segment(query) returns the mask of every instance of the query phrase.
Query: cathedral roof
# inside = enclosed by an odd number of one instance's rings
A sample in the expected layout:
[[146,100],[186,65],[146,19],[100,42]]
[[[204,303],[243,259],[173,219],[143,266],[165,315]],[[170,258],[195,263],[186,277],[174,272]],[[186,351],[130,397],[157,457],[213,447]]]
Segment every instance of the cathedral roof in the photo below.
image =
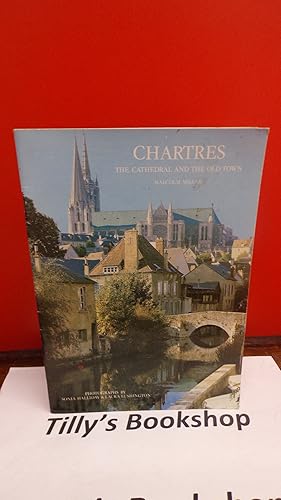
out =
[[208,207],[210,208],[200,208],[174,209],[173,212],[178,214],[200,222],[207,222],[209,221],[209,217],[213,217],[213,222],[217,224],[221,224],[221,223],[214,210],[212,207]]
[[129,226],[134,225],[138,222],[142,220],[146,220],[147,212],[146,210],[131,210],[125,211],[107,211],[95,212],[93,216],[93,221],[94,227],[117,226]]
[[[120,211],[102,211],[94,213],[93,222],[94,227],[99,228],[99,227],[126,226],[132,226],[139,222],[147,220],[147,210],[122,210]],[[187,223],[193,224],[201,222],[208,222],[210,214],[212,215],[214,223],[221,224],[213,209],[214,208],[181,209],[173,209],[173,215],[175,220],[183,220]]]

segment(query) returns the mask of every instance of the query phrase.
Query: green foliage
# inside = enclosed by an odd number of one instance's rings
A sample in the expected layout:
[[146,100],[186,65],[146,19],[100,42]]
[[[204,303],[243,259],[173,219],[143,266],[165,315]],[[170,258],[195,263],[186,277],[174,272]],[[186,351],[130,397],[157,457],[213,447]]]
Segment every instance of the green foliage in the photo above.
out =
[[40,255],[48,257],[59,257],[63,255],[59,249],[59,230],[53,219],[38,212],[32,200],[28,197],[24,197],[27,229],[29,244],[31,253],[33,253],[33,248],[35,243],[37,244]]
[[62,272],[51,263],[43,264],[40,273],[34,273],[34,280],[39,319],[42,338],[44,343],[46,353],[48,358],[52,359],[60,356],[61,349],[69,346],[78,341],[75,336],[68,331],[67,320],[67,316],[71,305],[69,301],[63,293]]
[[75,248],[75,250],[79,257],[85,257],[87,252],[85,246],[80,245]]
[[201,253],[197,256],[197,260],[196,258],[198,264],[207,263],[209,263],[208,264],[212,262],[212,258],[210,253],[206,252],[205,253]]
[[[147,337],[154,331],[165,328],[165,316],[157,305],[153,303],[150,285],[145,278],[136,273],[124,273],[113,276],[107,280],[98,295],[97,300],[97,315],[99,332],[104,335],[110,336],[113,340],[126,338],[126,345],[125,349],[129,349],[129,344],[136,342],[140,344],[147,343]],[[135,351],[139,347],[135,344]]]
[[86,247],[89,248],[93,248],[95,247],[95,243],[91,240],[88,240],[86,243]]
[[221,252],[221,257],[217,260],[221,263],[229,263],[229,262],[231,259],[231,254],[226,252]]

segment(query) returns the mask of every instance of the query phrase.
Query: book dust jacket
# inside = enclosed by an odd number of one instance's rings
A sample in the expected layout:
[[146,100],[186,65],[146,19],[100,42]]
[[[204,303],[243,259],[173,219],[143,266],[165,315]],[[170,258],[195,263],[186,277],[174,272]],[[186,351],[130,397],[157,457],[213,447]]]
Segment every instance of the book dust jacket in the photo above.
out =
[[237,408],[239,404],[241,362],[259,190],[268,130],[256,128],[165,128],[159,129],[61,129],[15,130],[15,137],[25,207],[27,230],[44,352],[51,412],[83,412],[92,411],[209,408]]

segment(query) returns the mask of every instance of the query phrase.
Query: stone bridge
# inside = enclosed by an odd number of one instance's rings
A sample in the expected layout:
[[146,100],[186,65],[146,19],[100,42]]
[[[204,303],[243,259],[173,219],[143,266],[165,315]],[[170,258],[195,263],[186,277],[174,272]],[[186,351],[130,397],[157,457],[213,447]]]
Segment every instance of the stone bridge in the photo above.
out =
[[169,316],[169,324],[168,331],[170,339],[168,342],[169,346],[167,352],[168,356],[179,357],[182,359],[196,361],[215,362],[217,359],[217,348],[221,345],[228,346],[237,340],[241,341],[241,333],[243,333],[245,324],[245,313],[216,311],[207,311]]

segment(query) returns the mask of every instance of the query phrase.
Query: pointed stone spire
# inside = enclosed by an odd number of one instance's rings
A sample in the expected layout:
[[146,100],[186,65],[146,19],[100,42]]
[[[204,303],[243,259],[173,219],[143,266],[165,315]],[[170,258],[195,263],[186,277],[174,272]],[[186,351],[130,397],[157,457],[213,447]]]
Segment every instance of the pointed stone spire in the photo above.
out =
[[168,210],[168,221],[172,221],[173,220],[173,216],[172,205],[173,204],[169,203]]
[[82,167],[82,172],[84,179],[84,180],[89,181],[91,180],[91,175],[89,163],[87,147],[85,134],[83,134],[83,148]]
[[148,206],[147,217],[147,218],[152,220],[153,216],[153,214],[152,203],[150,202]]
[[150,240],[152,239],[153,235],[153,214],[152,203],[150,202],[148,206],[147,217],[147,239]]
[[211,206],[211,210],[210,214],[208,218],[208,222],[211,223],[213,222],[214,214],[214,203],[212,203]]
[[168,207],[167,222],[167,247],[171,247],[172,246],[173,238],[173,216],[172,205],[170,202]]
[[71,189],[70,200],[70,206],[73,206],[78,203],[82,202],[87,203],[87,195],[82,174],[81,165],[78,150],[76,137],[74,143],[73,164],[72,185]]

